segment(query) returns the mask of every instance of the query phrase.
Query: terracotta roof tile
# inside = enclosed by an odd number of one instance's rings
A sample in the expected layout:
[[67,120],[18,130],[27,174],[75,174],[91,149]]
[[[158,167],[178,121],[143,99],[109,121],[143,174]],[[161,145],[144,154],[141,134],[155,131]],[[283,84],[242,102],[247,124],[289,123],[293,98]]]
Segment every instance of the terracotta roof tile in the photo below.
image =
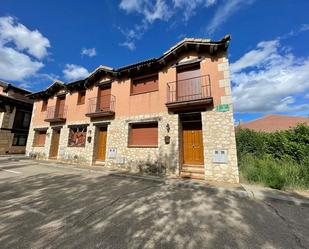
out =
[[242,124],[241,124],[237,127],[241,128],[245,129],[245,128],[257,131],[272,132],[278,131],[285,130],[295,127],[299,124],[305,123],[303,124],[309,125],[309,118],[304,117],[300,117],[281,115],[275,115],[271,114],[273,115],[268,115],[246,123]]

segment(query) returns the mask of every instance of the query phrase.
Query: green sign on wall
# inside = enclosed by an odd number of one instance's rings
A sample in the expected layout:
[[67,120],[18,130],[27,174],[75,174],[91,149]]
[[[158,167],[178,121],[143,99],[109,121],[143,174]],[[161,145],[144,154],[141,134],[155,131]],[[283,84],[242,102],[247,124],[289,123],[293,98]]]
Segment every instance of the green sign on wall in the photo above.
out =
[[227,104],[223,104],[216,106],[216,111],[219,112],[224,112],[229,111],[229,105]]

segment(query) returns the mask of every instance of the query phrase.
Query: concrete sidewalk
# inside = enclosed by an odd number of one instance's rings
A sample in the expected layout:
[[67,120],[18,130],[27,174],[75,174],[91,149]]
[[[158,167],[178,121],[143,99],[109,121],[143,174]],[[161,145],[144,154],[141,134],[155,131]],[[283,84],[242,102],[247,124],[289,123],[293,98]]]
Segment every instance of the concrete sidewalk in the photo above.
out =
[[219,193],[231,195],[244,198],[247,198],[264,201],[275,201],[300,206],[304,206],[309,207],[309,196],[308,192],[287,192],[255,185],[241,184],[231,184],[212,182],[208,182],[195,180],[163,177],[144,175],[131,173],[126,171],[110,170],[105,169],[100,166],[80,166],[56,162],[42,161],[35,161],[41,165],[72,169],[92,173],[100,173],[106,175],[112,175],[117,176],[134,178],[138,179],[149,180],[159,182],[172,186],[197,189],[203,190],[214,193]]

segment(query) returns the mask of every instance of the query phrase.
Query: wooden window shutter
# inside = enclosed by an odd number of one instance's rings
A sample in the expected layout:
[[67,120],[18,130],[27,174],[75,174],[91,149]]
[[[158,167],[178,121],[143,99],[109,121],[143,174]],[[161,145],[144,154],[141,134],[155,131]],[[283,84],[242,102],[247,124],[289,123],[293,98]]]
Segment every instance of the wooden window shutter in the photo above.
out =
[[46,134],[46,130],[42,131],[36,131],[36,133],[35,146],[44,146],[45,144]]
[[129,140],[129,146],[133,146],[140,147],[138,146],[145,147],[156,147],[158,144],[158,123],[156,122],[154,123],[146,123],[132,124],[130,125]]
[[132,95],[137,94],[155,91],[159,90],[158,89],[158,74],[154,75],[148,76],[141,78],[133,79],[132,82],[131,89],[131,93]]

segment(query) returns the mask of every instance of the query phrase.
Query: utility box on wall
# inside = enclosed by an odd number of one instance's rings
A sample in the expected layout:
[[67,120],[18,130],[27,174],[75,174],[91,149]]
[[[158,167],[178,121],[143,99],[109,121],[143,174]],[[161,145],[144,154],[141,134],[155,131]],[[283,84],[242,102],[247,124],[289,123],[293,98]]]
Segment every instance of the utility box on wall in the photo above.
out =
[[108,158],[116,158],[117,154],[117,149],[115,148],[109,148],[108,151]]
[[228,151],[225,149],[215,149],[213,152],[213,163],[218,163],[227,164],[228,162]]

